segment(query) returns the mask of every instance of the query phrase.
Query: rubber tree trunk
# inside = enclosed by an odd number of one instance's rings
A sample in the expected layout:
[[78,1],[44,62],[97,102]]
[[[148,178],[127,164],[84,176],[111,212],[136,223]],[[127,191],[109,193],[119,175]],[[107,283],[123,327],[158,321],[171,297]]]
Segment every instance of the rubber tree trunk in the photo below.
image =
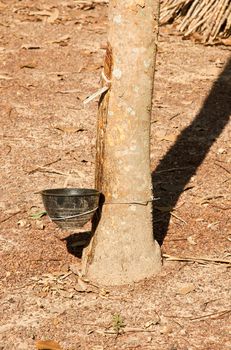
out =
[[96,168],[96,187],[104,193],[105,199],[100,220],[89,247],[85,249],[83,257],[83,273],[90,279],[102,284],[111,285],[129,283],[140,280],[158,273],[161,267],[161,260],[160,249],[153,237],[152,212],[152,192],[150,162],[150,118],[151,114],[157,38],[158,32],[159,0],[111,0],[109,6],[109,26],[108,47],[104,67],[103,81],[110,89],[100,98],[98,117]]

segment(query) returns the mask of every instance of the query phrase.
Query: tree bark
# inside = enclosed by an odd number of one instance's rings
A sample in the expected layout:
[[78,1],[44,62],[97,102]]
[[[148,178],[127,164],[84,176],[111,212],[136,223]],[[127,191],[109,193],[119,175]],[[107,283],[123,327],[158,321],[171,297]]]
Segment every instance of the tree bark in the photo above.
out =
[[105,285],[115,285],[134,282],[153,275],[159,272],[161,267],[161,258],[159,246],[153,237],[152,212],[152,190],[150,164],[150,118],[151,114],[156,51],[158,30],[159,0],[110,0],[109,5],[109,24],[108,47],[104,67],[103,82],[109,86],[109,90],[102,96],[99,103],[96,153],[96,188],[103,192],[105,199],[100,220],[89,247],[85,249],[83,257],[83,273],[92,280]]

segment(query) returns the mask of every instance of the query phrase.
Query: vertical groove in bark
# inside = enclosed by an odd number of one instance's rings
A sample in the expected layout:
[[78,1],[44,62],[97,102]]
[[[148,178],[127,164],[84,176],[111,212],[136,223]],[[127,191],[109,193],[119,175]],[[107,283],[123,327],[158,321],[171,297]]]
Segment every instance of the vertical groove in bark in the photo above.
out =
[[[110,85],[109,90],[102,94],[100,98],[98,106],[97,125],[96,147],[95,170],[95,188],[102,192],[103,190],[103,175],[105,155],[105,142],[107,126],[108,108],[110,93]],[[104,61],[103,76],[104,74],[107,80],[111,80],[112,75],[113,63],[112,49],[110,43],[108,42]],[[87,267],[87,264],[91,264],[94,253],[94,247],[96,243],[93,235],[90,243],[88,247],[84,249],[82,260],[82,271],[85,275]],[[94,235],[101,217],[102,204],[103,200],[101,195],[100,200],[99,207],[92,220],[92,234]],[[102,75],[101,81],[103,86],[107,83]]]
[[[97,129],[96,150],[95,175],[95,188],[102,192],[103,180],[103,169],[104,157],[105,141],[107,122],[108,106],[110,93],[108,89],[101,97],[99,102],[98,111]],[[108,42],[105,58],[104,64],[104,68],[103,72],[107,79],[111,81],[112,70],[113,66],[112,49],[110,44]],[[102,78],[102,85],[106,84],[102,76]]]

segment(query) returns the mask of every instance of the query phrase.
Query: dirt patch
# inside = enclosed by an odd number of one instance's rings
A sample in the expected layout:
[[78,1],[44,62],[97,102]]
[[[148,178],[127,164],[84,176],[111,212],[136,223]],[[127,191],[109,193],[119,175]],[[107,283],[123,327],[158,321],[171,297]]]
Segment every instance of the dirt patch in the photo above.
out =
[[[89,349],[177,349],[223,350],[230,349],[230,265],[223,263],[201,263],[163,260],[163,269],[159,276],[136,284],[117,288],[94,286],[79,279],[80,257],[80,237],[60,230],[45,217],[34,221],[30,214],[43,210],[39,191],[45,188],[66,186],[89,187],[94,186],[94,167],[97,100],[83,108],[83,100],[98,89],[100,72],[105,51],[107,23],[107,7],[103,5],[81,5],[76,1],[67,0],[58,2],[49,0],[38,2],[9,0],[0,2],[0,41],[1,143],[0,147],[1,161],[0,217],[1,227],[1,321],[0,349],[34,350],[36,339],[51,339],[60,343],[64,350]],[[191,256],[230,259],[230,210],[231,206],[230,187],[231,172],[230,155],[231,76],[230,53],[226,47],[206,47],[182,40],[170,26],[161,29],[157,65],[151,139],[151,164],[153,173],[155,201],[154,222],[156,236],[162,244],[163,254],[179,257]],[[115,315],[123,320],[125,327],[117,325]],[[82,231],[89,231],[89,224]]]

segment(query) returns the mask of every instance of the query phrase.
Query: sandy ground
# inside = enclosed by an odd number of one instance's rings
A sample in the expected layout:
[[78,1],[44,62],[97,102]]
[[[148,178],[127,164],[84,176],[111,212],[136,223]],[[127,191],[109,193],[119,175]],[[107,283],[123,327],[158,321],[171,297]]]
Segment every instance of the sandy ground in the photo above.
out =
[[[164,255],[162,272],[156,277],[127,286],[113,287],[96,286],[81,280],[78,276],[81,259],[81,235],[62,231],[45,217],[35,220],[30,215],[44,210],[39,191],[45,188],[67,186],[94,187],[94,170],[97,100],[83,108],[83,100],[98,89],[106,42],[107,22],[107,5],[80,5],[77,1],[67,0],[63,1],[1,0],[0,5],[0,115],[1,125],[0,138],[1,186],[0,190],[1,292],[0,350],[33,350],[37,341],[50,339],[59,343],[63,350],[145,349],[162,350],[231,350],[230,306],[230,255],[231,227],[230,223],[231,193],[230,120],[231,110],[231,66],[229,46],[205,47],[183,39],[170,27],[161,28],[157,63],[151,139],[151,161],[155,194],[154,229]],[[188,260],[169,261],[167,255],[180,258],[192,257]]]

